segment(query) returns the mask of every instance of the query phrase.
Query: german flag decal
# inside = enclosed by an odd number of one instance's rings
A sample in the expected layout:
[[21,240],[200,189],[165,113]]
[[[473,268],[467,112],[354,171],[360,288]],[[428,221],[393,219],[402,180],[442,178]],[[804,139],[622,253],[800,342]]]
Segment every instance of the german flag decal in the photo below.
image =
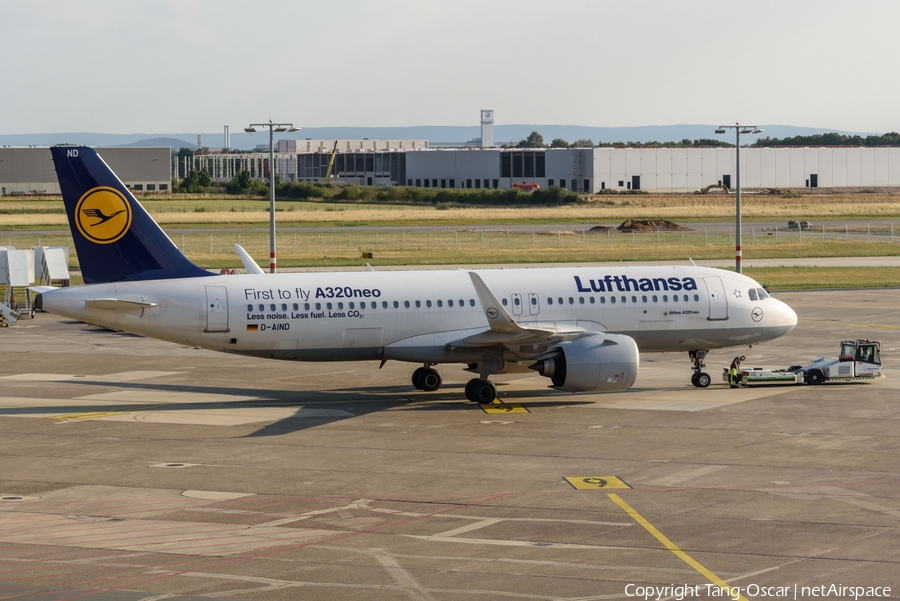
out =
[[256,324],[248,324],[246,329],[248,330],[246,331],[257,331],[259,330],[259,326]]

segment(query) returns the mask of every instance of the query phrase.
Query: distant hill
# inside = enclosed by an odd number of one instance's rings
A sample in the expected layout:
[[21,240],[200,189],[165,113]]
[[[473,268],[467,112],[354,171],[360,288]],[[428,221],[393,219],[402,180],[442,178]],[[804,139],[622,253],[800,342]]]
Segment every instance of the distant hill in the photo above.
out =
[[198,146],[194,143],[190,143],[178,138],[168,137],[155,137],[153,138],[143,139],[127,144],[121,144],[118,146],[129,147],[154,147],[167,146],[175,150],[182,148],[188,148],[194,151]]
[[[572,125],[538,125],[516,124],[506,125],[494,124],[494,142],[498,145],[516,142],[525,138],[533,131],[539,132],[547,143],[554,138],[561,138],[570,142],[580,139],[589,139],[595,142],[678,142],[683,139],[720,138],[724,141],[733,141],[731,133],[719,136],[713,133],[717,125],[690,124],[624,127],[596,127]],[[277,139],[419,139],[428,140],[430,144],[451,143],[464,143],[480,136],[480,126],[467,126],[349,127],[317,127],[305,128],[294,134],[278,135]],[[0,135],[0,145],[25,146],[31,145],[46,146],[64,143],[80,144],[92,146],[168,146],[176,150],[183,147],[196,149],[197,134],[169,133],[149,134],[57,133],[53,134],[30,134]],[[773,138],[783,138],[834,132],[846,135],[859,135],[882,134],[886,132],[853,132],[824,128],[799,127],[787,125],[760,125],[766,132],[761,135]],[[234,131],[231,135],[231,147],[246,151],[269,141],[266,131],[253,134]],[[202,134],[203,145],[214,149],[223,146],[223,132]],[[747,143],[751,143],[759,136],[746,136]]]

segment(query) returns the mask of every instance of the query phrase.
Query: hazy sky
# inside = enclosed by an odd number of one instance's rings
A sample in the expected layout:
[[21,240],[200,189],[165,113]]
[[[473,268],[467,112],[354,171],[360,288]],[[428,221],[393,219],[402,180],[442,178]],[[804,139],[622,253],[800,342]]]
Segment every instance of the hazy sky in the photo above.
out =
[[476,125],[482,108],[495,109],[496,123],[622,126],[706,123],[782,124],[879,133],[900,129],[900,53],[896,35],[900,6],[896,0],[645,0],[456,0],[438,1],[416,0],[0,0],[0,134],[59,132],[145,133],[220,131],[225,123],[235,132],[247,124],[271,118],[304,126]]

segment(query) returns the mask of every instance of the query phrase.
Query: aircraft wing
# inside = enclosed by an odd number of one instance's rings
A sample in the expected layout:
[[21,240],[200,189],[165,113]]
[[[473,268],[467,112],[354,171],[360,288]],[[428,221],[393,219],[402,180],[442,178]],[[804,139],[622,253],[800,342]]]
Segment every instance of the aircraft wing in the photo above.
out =
[[490,329],[452,342],[450,347],[467,347],[518,346],[528,344],[540,344],[577,338],[582,334],[577,331],[562,331],[558,329],[543,327],[539,328],[523,326],[517,323],[508,313],[497,298],[477,273],[468,272],[485,313]]
[[248,274],[263,274],[265,273],[240,244],[234,244],[234,248],[240,259],[245,269]]

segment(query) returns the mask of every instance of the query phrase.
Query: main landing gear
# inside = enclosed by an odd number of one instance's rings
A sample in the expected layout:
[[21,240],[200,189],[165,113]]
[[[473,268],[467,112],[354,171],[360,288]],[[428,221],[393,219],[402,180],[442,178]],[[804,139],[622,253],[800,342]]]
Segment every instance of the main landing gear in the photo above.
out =
[[430,392],[438,390],[442,383],[442,379],[439,373],[430,367],[430,364],[425,364],[425,366],[419,368],[414,371],[412,377],[412,384],[416,389]]
[[708,387],[710,385],[711,381],[710,375],[702,371],[705,366],[703,362],[708,351],[706,350],[698,350],[694,351],[689,351],[689,356],[693,363],[693,374],[691,377],[691,382],[695,387],[704,388]]
[[[468,400],[481,404],[491,404],[497,397],[497,392],[494,384],[489,381],[485,378],[476,378],[469,381],[465,387],[465,394]],[[427,364],[414,370],[412,377],[412,384],[416,389],[429,392],[438,390],[442,384],[442,380],[440,374],[435,369],[431,368],[431,364]]]
[[497,397],[497,392],[495,386],[488,379],[476,378],[469,381],[465,387],[465,394],[468,400],[481,404],[491,404]]

